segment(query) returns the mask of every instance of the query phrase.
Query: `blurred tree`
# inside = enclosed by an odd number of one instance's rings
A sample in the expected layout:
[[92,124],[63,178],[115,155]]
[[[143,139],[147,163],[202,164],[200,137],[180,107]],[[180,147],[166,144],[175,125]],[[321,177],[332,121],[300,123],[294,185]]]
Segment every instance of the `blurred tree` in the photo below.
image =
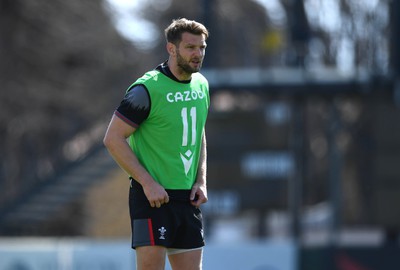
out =
[[200,1],[193,0],[185,1],[171,0],[169,5],[164,5],[162,9],[158,8],[161,0],[145,1],[142,11],[143,11],[143,17],[152,22],[159,28],[159,43],[155,50],[163,53],[165,52],[163,34],[164,28],[174,19],[181,17],[197,20],[206,24],[210,31],[210,36],[208,41],[207,56],[204,64],[208,67],[255,66],[264,65],[258,55],[262,49],[263,37],[267,27],[265,11],[261,5],[254,1],[249,0],[245,1],[238,0]]
[[119,36],[105,13],[100,0],[86,2],[57,0],[49,1],[0,0],[0,84],[2,88],[0,92],[0,204],[6,202],[27,190],[36,183],[46,179],[68,162],[65,152],[65,144],[79,132],[90,129],[96,124],[108,118],[128,84],[129,75],[135,72],[134,68],[140,64],[140,58],[134,51],[131,45]]
[[[389,57],[388,52],[389,10],[388,1],[383,0],[365,1],[341,0],[326,1],[320,0],[304,0],[305,9],[310,25],[312,33],[309,47],[308,62],[312,65],[322,65],[335,66],[346,72],[353,72],[355,69],[360,68],[381,75],[388,72],[388,61]],[[291,2],[287,0],[283,2]]]
[[263,67],[292,65],[299,61],[307,68],[319,66],[339,67],[343,71],[352,72],[359,67],[378,74],[383,74],[388,71],[389,56],[388,51],[389,9],[388,2],[384,0],[378,0],[363,2],[348,0],[276,0],[272,1],[254,0],[242,1],[238,0],[228,1],[224,0],[212,1],[208,0],[198,1],[193,0],[185,1],[170,0],[170,1],[153,0],[144,2],[141,11],[141,15],[159,27],[160,41],[156,50],[163,51],[164,44],[162,40],[163,27],[173,19],[179,17],[187,17],[204,22],[211,31],[205,64],[208,67],[237,67],[256,66]]

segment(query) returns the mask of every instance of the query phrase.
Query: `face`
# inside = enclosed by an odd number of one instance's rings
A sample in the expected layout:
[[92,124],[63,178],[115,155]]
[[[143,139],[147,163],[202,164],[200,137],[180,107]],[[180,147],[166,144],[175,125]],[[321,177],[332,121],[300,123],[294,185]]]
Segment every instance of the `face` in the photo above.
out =
[[179,45],[176,49],[176,60],[178,68],[183,72],[187,74],[191,74],[200,71],[205,54],[206,43],[204,35],[194,35],[186,32],[182,34],[182,39]]

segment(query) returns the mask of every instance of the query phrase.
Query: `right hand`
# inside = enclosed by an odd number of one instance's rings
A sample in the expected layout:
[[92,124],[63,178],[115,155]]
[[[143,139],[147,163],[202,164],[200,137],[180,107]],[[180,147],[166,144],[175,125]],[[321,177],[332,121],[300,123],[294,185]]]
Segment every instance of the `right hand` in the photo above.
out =
[[160,208],[162,204],[165,204],[169,202],[169,198],[168,194],[164,188],[159,184],[156,182],[152,182],[152,183],[147,185],[143,187],[144,192],[151,206],[151,207],[155,207]]

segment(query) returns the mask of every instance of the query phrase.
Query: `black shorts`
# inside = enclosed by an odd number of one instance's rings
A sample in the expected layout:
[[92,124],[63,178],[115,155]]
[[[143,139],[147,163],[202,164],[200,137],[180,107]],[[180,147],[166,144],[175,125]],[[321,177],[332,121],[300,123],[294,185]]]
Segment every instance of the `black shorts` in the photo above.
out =
[[163,204],[160,208],[152,207],[144,194],[142,186],[136,181],[132,180],[129,197],[129,205],[131,221],[132,235],[132,248],[143,246],[163,246],[167,248],[182,249],[189,249],[198,248],[204,246],[203,223],[201,210],[190,203],[190,190],[166,190],[170,198],[169,203]]

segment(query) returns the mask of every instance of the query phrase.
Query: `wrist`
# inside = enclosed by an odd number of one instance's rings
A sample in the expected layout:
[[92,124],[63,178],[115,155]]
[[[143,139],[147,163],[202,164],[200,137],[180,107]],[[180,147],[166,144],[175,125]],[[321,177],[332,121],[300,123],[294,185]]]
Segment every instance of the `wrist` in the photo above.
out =
[[205,179],[200,179],[196,180],[195,184],[197,185],[206,187],[207,186],[206,181]]

